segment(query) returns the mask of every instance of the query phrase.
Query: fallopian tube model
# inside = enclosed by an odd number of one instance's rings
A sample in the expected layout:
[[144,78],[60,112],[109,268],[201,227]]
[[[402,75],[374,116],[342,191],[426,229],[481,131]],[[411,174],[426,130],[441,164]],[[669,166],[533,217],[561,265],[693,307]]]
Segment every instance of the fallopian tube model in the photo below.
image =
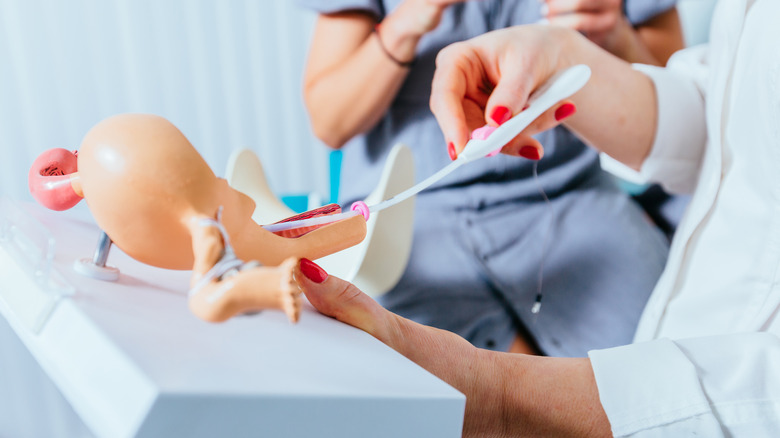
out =
[[251,198],[230,187],[224,179],[218,178],[182,133],[165,118],[142,114],[125,114],[109,118],[99,123],[86,134],[78,153],[56,148],[45,152],[32,164],[29,176],[30,189],[35,199],[50,209],[63,210],[73,207],[83,196],[97,223],[120,249],[136,260],[160,268],[193,270],[189,305],[194,314],[207,321],[221,322],[235,315],[265,309],[281,309],[295,323],[300,315],[300,292],[292,275],[299,258],[316,259],[352,246],[362,241],[366,234],[365,218],[360,215],[322,226],[295,238],[282,237],[266,230],[251,219],[256,204]]

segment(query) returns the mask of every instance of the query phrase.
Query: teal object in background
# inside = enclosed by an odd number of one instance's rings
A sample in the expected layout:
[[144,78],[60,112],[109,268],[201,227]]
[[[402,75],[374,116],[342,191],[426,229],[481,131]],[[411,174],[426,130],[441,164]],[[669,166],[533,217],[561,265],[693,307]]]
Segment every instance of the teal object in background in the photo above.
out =
[[281,201],[291,209],[297,213],[301,213],[308,210],[309,204],[309,194],[299,194],[297,195],[281,195]]
[[632,196],[638,195],[644,192],[651,184],[639,184],[627,181],[616,177],[615,179],[619,187],[626,193]]
[[334,150],[329,155],[329,175],[330,186],[329,203],[338,203],[338,199],[340,184],[340,171],[342,162],[343,152],[340,150]]
[[[342,159],[343,153],[339,150],[329,152],[329,193],[327,203],[338,203],[338,199],[340,183],[340,171],[342,163]],[[312,194],[290,194],[280,196],[282,202],[297,213],[301,213],[315,207],[311,205],[312,198]],[[315,199],[319,200],[315,193]]]

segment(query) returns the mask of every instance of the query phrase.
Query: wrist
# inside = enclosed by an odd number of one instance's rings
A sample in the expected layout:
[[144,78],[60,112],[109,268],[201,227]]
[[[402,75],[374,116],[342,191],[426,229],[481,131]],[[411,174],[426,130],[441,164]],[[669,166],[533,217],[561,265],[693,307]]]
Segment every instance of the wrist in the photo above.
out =
[[408,66],[412,61],[416,54],[416,47],[422,35],[408,29],[398,20],[391,16],[389,16],[381,22],[376,24],[374,30],[381,48],[390,59],[402,66]]
[[519,420],[513,398],[519,393],[523,393],[525,389],[521,387],[515,386],[517,374],[522,374],[522,368],[517,367],[518,359],[522,360],[524,355],[499,352],[475,348],[472,355],[465,368],[469,378],[463,388],[457,388],[467,395],[466,419],[464,423],[463,436],[515,436],[509,432],[516,431],[516,425],[512,424]]
[[557,358],[520,355],[512,355],[513,360],[503,363],[502,404],[501,408],[504,412],[506,436],[540,436],[594,437],[611,436],[611,427],[598,398],[598,391],[589,358]]
[[[414,55],[416,44],[410,46],[397,44],[389,45],[385,42],[383,35],[384,32],[380,32],[380,28],[382,28],[381,23],[377,23],[374,28],[373,32],[379,46],[380,50],[384,53],[385,57],[400,67],[404,68],[408,68],[412,66],[414,59]],[[401,58],[393,53],[398,53],[400,52],[407,53],[411,52],[411,55],[406,55]]]
[[380,24],[381,32],[377,32],[381,43],[386,50],[393,58],[404,61],[413,59],[416,53],[416,48],[419,41],[424,35],[437,27],[445,7],[426,1],[405,0],[393,12],[384,18]]

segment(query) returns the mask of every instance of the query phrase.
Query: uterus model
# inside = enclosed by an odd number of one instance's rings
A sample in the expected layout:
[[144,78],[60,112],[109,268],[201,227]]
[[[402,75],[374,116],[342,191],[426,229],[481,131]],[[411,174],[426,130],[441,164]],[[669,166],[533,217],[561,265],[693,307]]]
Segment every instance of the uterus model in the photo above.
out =
[[124,114],[111,117],[99,123],[88,132],[77,152],[60,149],[47,150],[32,164],[29,176],[30,190],[36,200],[53,210],[66,210],[84,198],[97,224],[122,251],[142,263],[161,268],[193,271],[190,284],[189,307],[195,315],[207,321],[222,322],[236,315],[267,309],[281,309],[293,323],[299,319],[301,304],[300,291],[293,275],[294,269],[300,258],[316,259],[350,247],[362,241],[366,234],[365,218],[359,215],[318,227],[296,237],[283,237],[265,229],[251,219],[256,204],[251,198],[230,187],[224,179],[218,178],[188,140],[173,124],[161,117],[143,114]]

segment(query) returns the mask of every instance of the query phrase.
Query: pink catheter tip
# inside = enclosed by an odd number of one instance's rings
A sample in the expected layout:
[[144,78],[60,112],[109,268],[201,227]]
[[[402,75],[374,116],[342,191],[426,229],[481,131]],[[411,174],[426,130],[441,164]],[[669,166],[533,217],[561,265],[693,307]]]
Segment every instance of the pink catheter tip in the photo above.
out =
[[350,209],[353,211],[357,211],[363,216],[366,221],[369,219],[370,212],[369,208],[365,202],[361,201],[357,201],[352,204]]
[[[497,127],[486,125],[476,129],[472,131],[471,135],[471,139],[480,140],[486,140],[497,128]],[[492,152],[487,155],[489,157],[493,156],[497,154],[502,150],[500,148]]]

